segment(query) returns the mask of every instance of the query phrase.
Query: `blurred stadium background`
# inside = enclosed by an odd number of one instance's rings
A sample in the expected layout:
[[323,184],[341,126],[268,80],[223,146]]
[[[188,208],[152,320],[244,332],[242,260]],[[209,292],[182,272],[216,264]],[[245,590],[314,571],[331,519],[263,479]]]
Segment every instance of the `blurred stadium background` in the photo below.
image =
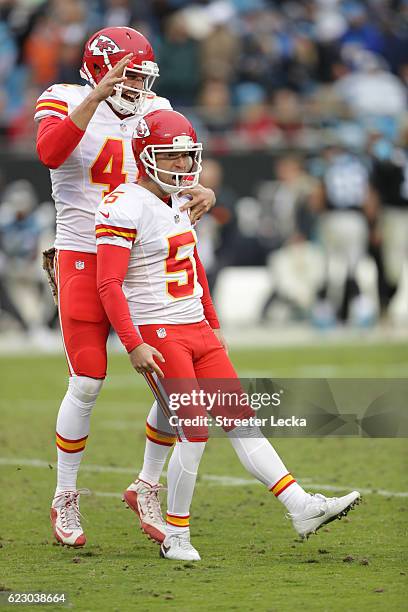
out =
[[53,243],[55,213],[51,199],[48,171],[36,158],[33,107],[40,93],[54,82],[81,83],[78,71],[84,42],[92,32],[109,25],[129,25],[143,32],[153,43],[161,73],[157,90],[193,121],[206,150],[202,183],[215,189],[219,205],[199,223],[200,251],[221,318],[232,340],[268,344],[326,337],[367,338],[408,338],[408,0],[287,0],[206,0],[190,2],[183,0],[0,0],[0,351],[22,348],[60,349],[57,317],[40,264],[40,252]]

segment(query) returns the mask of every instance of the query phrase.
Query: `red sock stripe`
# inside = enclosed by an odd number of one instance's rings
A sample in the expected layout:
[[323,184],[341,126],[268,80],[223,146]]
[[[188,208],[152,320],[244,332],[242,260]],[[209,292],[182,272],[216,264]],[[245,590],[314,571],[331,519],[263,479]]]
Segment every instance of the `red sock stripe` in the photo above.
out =
[[57,433],[56,434],[56,444],[59,449],[64,452],[69,453],[75,453],[83,451],[85,447],[88,436],[75,440],[71,440],[64,438]]
[[189,523],[190,515],[181,516],[168,513],[167,512],[166,518],[166,522],[171,525],[173,526],[180,527],[189,527]]
[[292,484],[296,482],[296,481],[290,473],[288,473],[275,483],[270,489],[275,496],[277,497],[287,488]]
[[77,443],[82,441],[86,441],[88,437],[88,435],[78,439],[69,439],[65,438],[56,432],[56,434],[60,440],[61,440],[68,443]]
[[151,441],[157,444],[166,446],[171,447],[176,441],[176,436],[172,434],[168,433],[162,432],[150,426],[148,422],[146,422],[146,437]]
[[155,438],[151,437],[146,433],[146,438],[152,442],[156,444],[165,446],[170,447],[172,447],[174,443],[169,443],[161,441]]

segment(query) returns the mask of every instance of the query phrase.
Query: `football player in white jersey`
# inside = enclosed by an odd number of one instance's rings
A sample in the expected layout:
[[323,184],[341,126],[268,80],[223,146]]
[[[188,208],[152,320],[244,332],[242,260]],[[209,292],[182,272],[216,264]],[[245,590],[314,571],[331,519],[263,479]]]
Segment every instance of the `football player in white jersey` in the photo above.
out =
[[[138,183],[122,184],[103,200],[96,215],[97,261],[97,285],[104,309],[129,354],[132,366],[144,375],[163,411],[170,415],[178,438],[168,466],[168,501],[166,537],[161,546],[161,556],[168,559],[187,560],[200,560],[200,555],[190,542],[189,522],[190,508],[198,467],[208,436],[207,407],[191,399],[208,385],[213,392],[222,378],[225,391],[239,394],[241,390],[239,380],[220,339],[221,335],[215,311],[203,297],[209,292],[206,277],[196,250],[197,236],[187,212],[182,210],[184,200],[181,189],[187,184],[198,184],[202,148],[190,123],[183,115],[172,110],[156,110],[140,118],[133,141],[133,148],[139,171]],[[340,498],[331,498],[306,493],[289,472],[269,442],[251,421],[254,413],[251,407],[238,402],[235,406],[214,405],[210,411],[212,416],[219,417],[239,459],[248,471],[271,490],[287,509],[296,531],[302,537],[306,537],[328,522],[347,513],[360,499],[359,493],[354,491]],[[174,413],[169,397],[172,388],[188,396]]]
[[[168,100],[154,96],[152,86],[159,73],[151,46],[144,36],[131,28],[114,27],[104,29],[94,34],[85,45],[81,74],[89,83],[84,86],[57,84],[48,89],[39,97],[34,118],[39,124],[37,139],[37,151],[42,162],[50,168],[53,195],[57,212],[55,271],[62,336],[70,375],[68,389],[59,409],[56,431],[58,462],[57,486],[51,509],[51,520],[56,540],[70,546],[83,546],[86,541],[80,522],[77,475],[89,432],[90,416],[106,375],[106,345],[110,324],[101,304],[96,288],[96,247],[94,229],[95,211],[101,199],[123,182],[137,180],[137,169],[131,147],[131,136],[140,117],[149,110],[172,107]],[[159,430],[157,426],[157,406],[153,405],[147,421],[147,436],[144,463],[140,478],[133,483],[131,508],[139,515],[142,528],[149,536],[160,542],[164,537],[164,525],[158,497],[158,480],[168,452],[174,441],[174,435]],[[186,192],[191,199],[186,204],[193,218],[198,218],[215,204],[214,193],[200,186]]]

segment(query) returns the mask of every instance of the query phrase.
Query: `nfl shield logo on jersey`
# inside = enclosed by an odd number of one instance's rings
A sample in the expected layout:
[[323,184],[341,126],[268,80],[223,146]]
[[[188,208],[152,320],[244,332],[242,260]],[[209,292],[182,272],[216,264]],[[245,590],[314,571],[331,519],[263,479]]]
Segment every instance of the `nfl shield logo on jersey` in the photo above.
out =
[[180,221],[180,217],[177,213],[174,217],[174,221],[177,223],[181,222]]
[[85,267],[85,262],[80,260],[77,260],[75,263],[75,268],[78,270],[83,270]]
[[157,336],[160,338],[165,338],[167,334],[165,328],[160,328],[156,330]]

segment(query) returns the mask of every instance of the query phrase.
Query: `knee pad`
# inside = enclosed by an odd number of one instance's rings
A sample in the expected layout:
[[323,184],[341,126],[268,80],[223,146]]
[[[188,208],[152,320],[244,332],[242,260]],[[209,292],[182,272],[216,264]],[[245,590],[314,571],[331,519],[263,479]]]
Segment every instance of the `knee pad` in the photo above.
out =
[[228,437],[234,438],[259,439],[266,439],[265,438],[259,427],[255,426],[244,426],[240,425],[227,432]]
[[197,473],[199,464],[203,453],[205,448],[206,442],[179,442],[175,445],[178,451],[178,457],[180,465],[185,472],[196,474]]
[[69,383],[69,391],[72,398],[74,400],[85,408],[88,406],[92,407],[96,401],[103,384],[103,380],[91,378],[83,376],[71,376]]

